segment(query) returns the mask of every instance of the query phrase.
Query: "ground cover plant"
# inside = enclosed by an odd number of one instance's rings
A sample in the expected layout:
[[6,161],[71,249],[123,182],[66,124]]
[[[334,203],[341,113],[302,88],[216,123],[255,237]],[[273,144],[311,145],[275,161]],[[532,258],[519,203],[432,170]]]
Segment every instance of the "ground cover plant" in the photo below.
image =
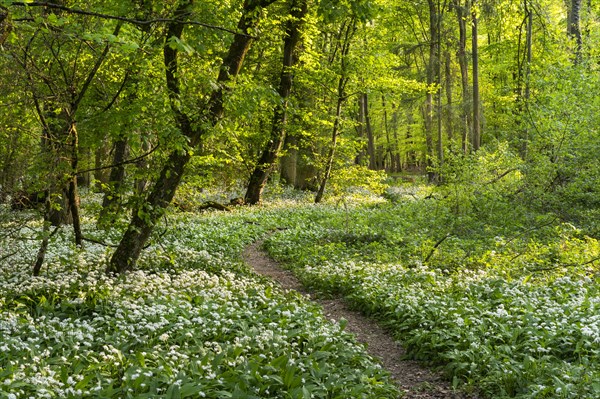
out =
[[[398,391],[388,382],[386,374],[340,326],[324,319],[318,308],[294,294],[283,295],[269,282],[252,274],[239,260],[242,248],[281,221],[272,210],[261,209],[221,215],[184,213],[171,215],[160,239],[145,251],[139,270],[119,276],[107,275],[104,271],[110,250],[98,244],[87,244],[84,251],[69,245],[71,232],[64,228],[52,237],[45,264],[39,277],[31,277],[31,263],[37,249],[24,241],[10,243],[19,246],[19,255],[3,260],[0,272],[0,397],[17,398],[81,398],[205,397],[215,398],[396,398]],[[85,234],[110,243],[112,233],[97,231],[91,222],[85,224]],[[39,230],[39,222],[32,221],[21,228]]]
[[[600,248],[598,241],[583,230],[552,215],[533,212],[515,202],[475,198],[481,210],[457,211],[454,197],[442,195],[438,189],[397,188],[393,201],[355,207],[326,206],[306,208],[301,212],[290,214],[289,228],[271,236],[265,246],[273,256],[287,264],[307,285],[324,292],[344,295],[358,308],[381,319],[407,347],[411,357],[427,361],[444,369],[455,385],[463,383],[480,389],[484,395],[496,398],[596,398],[600,396],[600,304],[598,284],[598,259]],[[490,206],[503,212],[486,212]]]

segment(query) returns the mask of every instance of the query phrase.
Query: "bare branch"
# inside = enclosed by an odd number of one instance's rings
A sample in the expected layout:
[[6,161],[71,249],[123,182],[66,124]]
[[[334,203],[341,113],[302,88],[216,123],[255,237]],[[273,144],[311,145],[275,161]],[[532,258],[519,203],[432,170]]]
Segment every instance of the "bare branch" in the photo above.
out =
[[423,262],[423,263],[427,263],[432,256],[440,245],[447,239],[452,236],[450,235],[452,234],[448,233],[436,242],[428,255]]
[[537,268],[529,270],[532,272],[551,271],[564,267],[580,267],[585,266],[589,264],[592,264],[597,261],[600,260],[600,256],[591,259],[582,263],[557,264],[549,267]]
[[520,169],[516,168],[512,168],[508,170],[499,175],[493,179],[487,182],[484,183],[482,183],[487,185],[496,183],[497,182],[509,174],[514,171],[518,171]]
[[84,237],[86,236],[82,237],[83,240],[89,242],[101,245],[107,247],[117,248],[117,245],[103,242],[89,237]]
[[97,167],[79,171],[75,174],[79,175],[90,172],[107,169],[123,165],[135,163],[144,158],[150,155],[154,152],[159,148],[159,145],[156,145],[156,146],[146,153],[134,158],[117,163],[106,166]]
[[15,252],[10,253],[6,255],[4,255],[1,257],[0,258],[0,262],[1,262],[12,257],[13,256],[19,253],[19,251],[15,251]]

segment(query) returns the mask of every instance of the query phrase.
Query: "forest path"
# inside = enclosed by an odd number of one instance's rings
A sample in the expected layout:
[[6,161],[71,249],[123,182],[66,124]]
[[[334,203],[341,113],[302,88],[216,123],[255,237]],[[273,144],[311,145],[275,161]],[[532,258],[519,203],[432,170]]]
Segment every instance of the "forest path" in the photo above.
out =
[[[442,379],[440,375],[424,367],[419,362],[403,359],[405,352],[401,345],[374,320],[363,315],[359,312],[351,310],[344,298],[322,299],[316,299],[308,298],[323,306],[325,317],[338,321],[342,318],[348,320],[345,330],[354,334],[359,342],[365,343],[368,353],[379,360],[385,369],[390,372],[395,383],[404,394],[401,398],[408,399],[472,399],[477,397],[460,392],[455,392],[447,382]],[[243,255],[244,260],[257,274],[272,278],[286,291],[295,290],[307,296],[310,294],[295,276],[289,271],[284,269],[275,261],[270,258],[261,248],[263,241],[257,241],[245,248]]]

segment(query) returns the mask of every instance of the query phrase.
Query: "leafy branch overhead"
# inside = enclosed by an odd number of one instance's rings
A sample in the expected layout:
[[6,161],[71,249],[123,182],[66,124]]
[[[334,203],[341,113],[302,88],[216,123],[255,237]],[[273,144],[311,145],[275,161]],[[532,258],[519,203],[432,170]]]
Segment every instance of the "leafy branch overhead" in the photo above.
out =
[[134,25],[143,26],[151,25],[160,23],[165,24],[176,22],[180,22],[187,25],[193,25],[226,32],[233,34],[240,33],[224,27],[213,25],[193,20],[189,20],[183,21],[170,18],[157,18],[145,20],[141,20],[122,16],[114,15],[74,8],[59,4],[48,2],[23,2],[9,1],[6,2],[7,6],[30,7],[41,7],[53,10],[60,10],[72,14],[88,16],[117,21],[126,22]]

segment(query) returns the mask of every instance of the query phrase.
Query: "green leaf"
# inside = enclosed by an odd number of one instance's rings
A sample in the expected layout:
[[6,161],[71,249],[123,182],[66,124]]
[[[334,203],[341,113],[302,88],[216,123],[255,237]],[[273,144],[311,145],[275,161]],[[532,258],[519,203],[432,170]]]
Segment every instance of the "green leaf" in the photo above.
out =
[[179,38],[175,36],[173,36],[167,40],[167,45],[174,50],[181,51],[179,52],[184,52],[189,55],[191,55],[195,52],[193,48],[188,44],[183,41]]
[[176,384],[172,384],[168,389],[166,393],[166,398],[169,399],[181,399],[180,385]]
[[181,386],[180,393],[182,398],[188,397],[189,396],[193,396],[203,391],[203,387],[200,385],[192,383],[186,383]]

